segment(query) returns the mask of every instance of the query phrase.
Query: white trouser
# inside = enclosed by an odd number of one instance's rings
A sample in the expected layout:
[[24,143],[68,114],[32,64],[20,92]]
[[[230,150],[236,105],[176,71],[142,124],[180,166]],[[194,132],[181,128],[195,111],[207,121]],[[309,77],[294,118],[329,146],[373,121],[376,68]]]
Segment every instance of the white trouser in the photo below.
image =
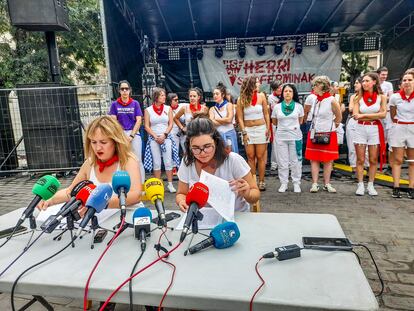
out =
[[277,148],[278,174],[281,184],[287,184],[289,179],[289,168],[291,172],[291,176],[293,183],[300,184],[302,171],[302,162],[298,158],[296,151],[296,144],[294,140],[288,140],[290,141],[282,140],[276,140]]
[[164,154],[161,150],[161,146],[154,140],[151,140],[150,145],[152,155],[153,159],[153,170],[161,170],[161,156],[163,159],[164,166],[166,171],[172,170],[173,165],[172,156],[172,143],[170,139],[165,139],[164,143],[166,148],[166,152]]
[[276,136],[275,138],[276,132],[276,126],[272,124],[273,134],[272,150],[271,153],[271,163],[277,163],[277,155],[276,148],[277,150]]
[[[145,181],[145,170],[143,165],[142,156],[142,143],[141,136],[139,135],[135,135],[134,139],[131,142],[132,150],[136,156],[138,160],[140,171],[142,185]],[[131,130],[127,130],[129,131],[124,131],[127,136],[129,137],[131,133]]]

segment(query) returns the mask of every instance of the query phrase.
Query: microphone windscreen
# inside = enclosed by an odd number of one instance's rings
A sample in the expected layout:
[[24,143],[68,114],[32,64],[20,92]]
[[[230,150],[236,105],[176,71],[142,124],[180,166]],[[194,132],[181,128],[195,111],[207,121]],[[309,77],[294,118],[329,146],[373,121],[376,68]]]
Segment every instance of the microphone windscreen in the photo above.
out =
[[156,199],[161,199],[159,200],[164,201],[164,187],[163,183],[160,179],[156,178],[149,178],[144,184],[144,190],[146,193],[147,198],[154,204],[154,203]]
[[208,200],[209,195],[209,191],[208,187],[204,184],[200,182],[195,182],[190,188],[187,194],[186,198],[186,202],[189,206],[192,203],[197,203],[200,208],[205,206]]
[[88,185],[93,184],[93,182],[89,180],[83,180],[74,186],[74,187],[71,192],[71,197],[76,197],[76,196],[80,190],[84,187]]
[[60,182],[54,177],[50,175],[45,175],[39,179],[33,187],[32,189],[32,193],[40,197],[44,200],[48,200],[49,199],[56,193],[60,186]]
[[210,232],[210,236],[214,239],[214,247],[221,249],[226,248],[231,246],[238,240],[240,236],[240,232],[238,227],[236,223],[232,222],[226,222],[221,224],[220,224],[213,228],[214,229]]
[[131,184],[131,180],[129,175],[127,171],[117,171],[113,174],[112,179],[112,183],[113,191],[118,194],[118,191],[121,189],[119,188],[124,188],[127,193],[130,189]]
[[152,214],[151,212],[148,208],[142,207],[140,207],[135,210],[133,214],[132,221],[134,224],[134,220],[135,218],[144,217],[149,217],[151,222],[152,218]]
[[98,213],[105,209],[108,203],[108,202],[112,195],[112,187],[108,184],[101,184],[96,187],[92,192],[87,200],[85,205],[89,208],[93,208]]
[[85,186],[81,189],[80,189],[76,195],[76,200],[80,200],[82,203],[82,205],[85,205],[89,197],[92,192],[96,187],[97,186],[92,183],[90,184]]

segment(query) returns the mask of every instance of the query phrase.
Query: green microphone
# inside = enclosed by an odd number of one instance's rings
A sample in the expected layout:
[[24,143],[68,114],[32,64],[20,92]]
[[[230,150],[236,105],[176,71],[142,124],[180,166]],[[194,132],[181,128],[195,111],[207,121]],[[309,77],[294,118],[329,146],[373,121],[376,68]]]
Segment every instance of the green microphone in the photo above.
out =
[[32,192],[35,196],[23,213],[16,226],[17,227],[21,225],[25,219],[31,217],[35,208],[41,200],[48,200],[56,193],[60,186],[60,182],[54,177],[50,175],[45,175],[39,179],[33,187]]

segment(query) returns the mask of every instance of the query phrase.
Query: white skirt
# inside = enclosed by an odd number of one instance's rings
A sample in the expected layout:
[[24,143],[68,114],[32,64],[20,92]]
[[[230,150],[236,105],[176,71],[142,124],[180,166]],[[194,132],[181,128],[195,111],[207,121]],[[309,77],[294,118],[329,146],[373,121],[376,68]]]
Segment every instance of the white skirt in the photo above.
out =
[[249,140],[248,141],[249,144],[264,144],[268,143],[268,139],[266,137],[266,123],[262,125],[249,127],[245,127]]

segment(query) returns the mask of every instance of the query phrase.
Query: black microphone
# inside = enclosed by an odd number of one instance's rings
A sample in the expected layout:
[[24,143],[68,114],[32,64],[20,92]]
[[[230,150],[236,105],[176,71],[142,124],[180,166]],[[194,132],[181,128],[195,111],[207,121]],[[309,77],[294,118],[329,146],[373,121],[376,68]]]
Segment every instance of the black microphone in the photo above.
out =
[[141,246],[141,250],[145,252],[146,246],[146,238],[147,236],[150,232],[150,225],[152,216],[151,212],[148,208],[142,207],[141,208],[137,208],[134,212],[133,216],[134,234],[135,238],[140,240]]

